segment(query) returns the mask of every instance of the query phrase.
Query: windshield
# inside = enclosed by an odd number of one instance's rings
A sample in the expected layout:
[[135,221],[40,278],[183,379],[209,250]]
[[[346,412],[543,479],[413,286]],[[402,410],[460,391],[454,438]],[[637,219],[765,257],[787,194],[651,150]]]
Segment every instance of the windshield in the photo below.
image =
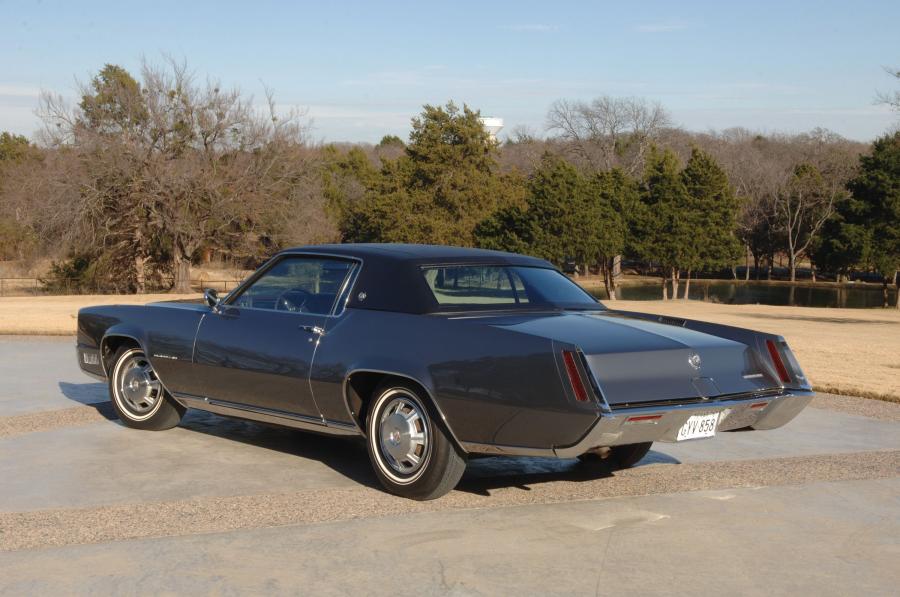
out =
[[429,266],[421,268],[423,275],[437,303],[445,310],[470,310],[524,308],[585,308],[600,309],[604,308],[587,292],[556,270],[536,267],[490,265],[459,265],[455,266]]

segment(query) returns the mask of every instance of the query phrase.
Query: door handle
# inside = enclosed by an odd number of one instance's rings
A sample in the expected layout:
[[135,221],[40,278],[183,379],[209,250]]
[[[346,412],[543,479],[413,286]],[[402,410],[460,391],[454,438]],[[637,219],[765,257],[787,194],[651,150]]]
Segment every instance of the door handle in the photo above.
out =
[[320,336],[324,336],[325,332],[324,328],[316,325],[301,325],[298,327],[302,330]]

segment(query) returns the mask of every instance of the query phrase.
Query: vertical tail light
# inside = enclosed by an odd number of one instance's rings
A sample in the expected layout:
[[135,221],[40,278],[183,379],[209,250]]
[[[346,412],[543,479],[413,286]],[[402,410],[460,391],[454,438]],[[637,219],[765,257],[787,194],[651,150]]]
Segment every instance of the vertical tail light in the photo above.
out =
[[780,379],[784,383],[791,383],[791,378],[785,366],[775,341],[771,340],[766,340],[767,348],[771,359]]
[[589,395],[584,385],[576,363],[576,355],[571,351],[563,351],[562,354],[564,363],[569,380],[577,401],[585,402],[589,400]]

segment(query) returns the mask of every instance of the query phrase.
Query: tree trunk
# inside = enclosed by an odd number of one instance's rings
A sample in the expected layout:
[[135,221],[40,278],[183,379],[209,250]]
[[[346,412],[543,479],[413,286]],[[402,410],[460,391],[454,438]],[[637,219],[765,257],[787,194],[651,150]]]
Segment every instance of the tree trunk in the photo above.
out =
[[900,310],[900,270],[895,270],[893,277],[893,284],[895,288],[896,292],[896,296],[895,307]]
[[883,308],[889,307],[889,299],[888,280],[887,276],[883,276],[883,286],[882,290],[883,294]]
[[621,255],[617,255],[612,258],[611,274],[610,279],[610,298],[614,301],[617,297],[618,278],[621,276]]
[[177,293],[186,294],[191,292],[190,283],[191,265],[190,256],[182,247],[180,243],[176,241],[174,245],[173,265],[174,281],[172,292]]
[[816,283],[816,269],[815,265],[811,263],[810,267],[811,271],[811,279],[813,283]]
[[750,277],[750,271],[751,253],[752,253],[749,245],[745,245],[746,250],[745,255],[745,275],[744,277],[745,281],[749,281]]
[[135,273],[135,292],[138,294],[144,294],[146,290],[145,258],[141,255],[137,255],[134,259]]
[[691,269],[689,268],[686,273],[686,280],[683,298],[685,300],[689,300],[689,295],[691,279]]
[[790,281],[795,283],[796,279],[796,257],[792,252],[789,256],[789,261]]
[[678,273],[679,273],[677,269],[673,267],[671,270],[672,290],[672,298],[673,300],[678,298],[678,290],[679,286],[678,277]]
[[610,260],[603,257],[600,261],[600,268],[608,298],[610,300],[616,300],[616,293],[610,267]]
[[135,251],[134,262],[135,286],[134,291],[138,294],[142,294],[146,292],[146,271],[145,266],[146,260],[144,246],[144,238],[142,230],[139,226],[134,229],[133,238],[133,247]]
[[662,300],[668,300],[668,279],[665,273],[665,270],[663,270],[662,281]]

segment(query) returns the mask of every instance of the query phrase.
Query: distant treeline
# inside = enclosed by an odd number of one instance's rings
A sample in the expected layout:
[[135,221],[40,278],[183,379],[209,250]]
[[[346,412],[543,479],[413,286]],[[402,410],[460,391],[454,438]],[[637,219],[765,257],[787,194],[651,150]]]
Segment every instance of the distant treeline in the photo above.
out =
[[409,140],[387,135],[379,144],[311,145],[303,113],[276,114],[272,96],[262,111],[236,89],[223,89],[214,80],[198,84],[183,64],[144,65],[139,80],[120,67],[108,65],[81,87],[77,106],[67,106],[59,97],[43,96],[40,111],[45,127],[34,141],[5,133],[0,136],[0,260],[51,258],[55,262],[46,284],[121,292],[188,288],[191,266],[212,256],[249,268],[283,246],[324,242],[413,242],[477,246],[535,254],[560,265],[575,263],[600,270],[612,297],[621,258],[637,261],[671,281],[672,296],[678,296],[679,281],[703,271],[726,271],[740,264],[770,272],[778,254],[786,257],[792,280],[802,259],[816,271],[841,278],[853,271],[875,272],[890,280],[900,268],[900,133],[887,134],[871,145],[849,141],[822,129],[799,135],[759,134],[742,129],[700,134],[675,128],[663,106],[638,98],[601,97],[589,102],[558,101],[548,109],[546,135],[515,129],[504,143],[493,141],[469,106],[426,106],[413,121]]

